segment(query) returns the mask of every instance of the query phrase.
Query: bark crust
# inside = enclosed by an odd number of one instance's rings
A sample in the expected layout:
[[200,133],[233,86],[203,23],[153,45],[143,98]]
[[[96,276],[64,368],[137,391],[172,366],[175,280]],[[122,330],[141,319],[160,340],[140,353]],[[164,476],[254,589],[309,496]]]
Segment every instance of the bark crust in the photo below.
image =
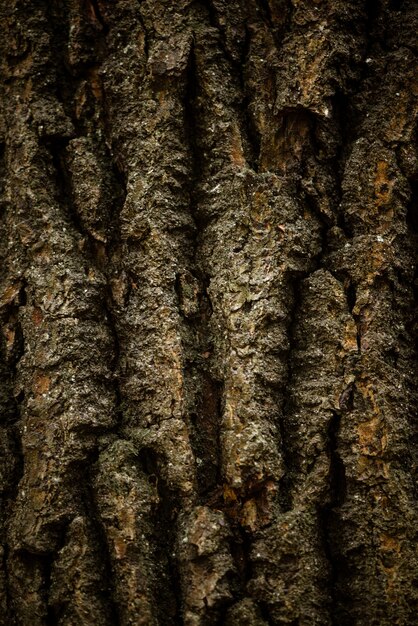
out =
[[79,0],[22,2],[1,2],[0,171],[0,624],[5,626],[252,625],[413,625],[418,608],[417,501],[418,423],[416,418],[418,181],[417,4],[412,0],[196,0]]

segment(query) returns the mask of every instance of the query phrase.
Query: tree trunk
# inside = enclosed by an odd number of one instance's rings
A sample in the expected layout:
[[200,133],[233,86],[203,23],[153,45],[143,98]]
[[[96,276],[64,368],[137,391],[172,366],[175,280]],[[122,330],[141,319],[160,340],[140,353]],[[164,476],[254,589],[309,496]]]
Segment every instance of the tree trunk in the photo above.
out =
[[416,0],[113,0],[2,0],[2,24],[0,278],[1,361],[0,398],[0,623],[5,626],[248,625],[409,625],[417,622],[418,582],[416,330],[417,154],[418,82],[416,72],[418,17]]

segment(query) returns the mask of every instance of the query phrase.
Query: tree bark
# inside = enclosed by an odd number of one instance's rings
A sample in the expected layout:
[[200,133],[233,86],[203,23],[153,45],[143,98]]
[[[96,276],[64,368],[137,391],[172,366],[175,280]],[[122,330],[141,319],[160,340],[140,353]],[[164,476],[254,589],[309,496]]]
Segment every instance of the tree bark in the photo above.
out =
[[114,0],[1,1],[2,26],[0,268],[1,377],[0,382],[0,623],[5,626],[250,625],[404,625],[416,623],[418,606],[416,254],[418,232],[417,55],[418,10],[415,0]]

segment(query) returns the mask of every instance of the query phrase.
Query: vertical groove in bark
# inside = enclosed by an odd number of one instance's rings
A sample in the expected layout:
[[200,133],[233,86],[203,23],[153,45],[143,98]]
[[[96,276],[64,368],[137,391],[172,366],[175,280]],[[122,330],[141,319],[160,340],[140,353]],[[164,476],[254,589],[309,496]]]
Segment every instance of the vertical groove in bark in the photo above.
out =
[[[383,3],[375,8],[375,20],[371,33],[384,32],[384,38],[368,50],[365,62],[370,68],[364,80],[367,86],[368,100],[361,96],[355,102],[357,123],[345,169],[342,206],[352,237],[346,249],[338,254],[344,263],[337,261],[335,266],[343,267],[356,291],[353,312],[357,320],[359,337],[359,356],[352,375],[353,398],[349,422],[342,421],[342,457],[347,469],[347,500],[339,510],[333,533],[340,571],[336,586],[339,596],[337,615],[341,623],[378,619],[388,623],[402,615],[405,622],[413,619],[406,608],[416,603],[413,582],[400,587],[403,576],[416,576],[416,557],[413,549],[415,530],[413,492],[409,471],[403,473],[401,457],[409,457],[410,426],[407,419],[408,409],[399,412],[400,395],[408,396],[410,368],[405,364],[414,360],[403,329],[411,296],[406,286],[411,284],[410,261],[406,260],[411,253],[405,226],[406,189],[393,146],[398,143],[406,150],[416,122],[416,102],[406,123],[397,113],[396,123],[389,102],[409,95],[396,84],[400,78],[408,84],[410,62],[408,48],[402,48],[402,41],[395,41],[401,52],[392,48],[389,25],[398,18]],[[407,24],[413,17],[405,7],[403,33],[408,34]],[[386,74],[382,82],[381,75],[384,66]],[[409,574],[403,569],[409,563]]]
[[416,8],[413,1],[321,2],[274,0],[178,2],[155,0],[37,2],[32,8],[19,0],[0,9],[3,32],[0,138],[0,263],[0,501],[0,622],[13,625],[82,624],[320,624],[413,623],[417,607],[416,494],[418,428],[416,423],[417,303],[417,167]]

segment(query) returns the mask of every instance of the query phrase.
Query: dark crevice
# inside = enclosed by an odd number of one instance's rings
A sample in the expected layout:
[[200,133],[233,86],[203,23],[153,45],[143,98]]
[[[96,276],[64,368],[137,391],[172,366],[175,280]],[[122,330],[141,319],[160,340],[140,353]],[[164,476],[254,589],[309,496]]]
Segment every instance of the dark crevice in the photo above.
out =
[[49,603],[49,596],[52,582],[51,577],[52,569],[56,553],[52,553],[43,555],[33,555],[27,552],[27,557],[28,561],[32,559],[36,560],[41,567],[43,580],[43,584],[40,590],[45,602],[46,615],[45,616],[45,626],[55,626],[57,622],[55,612]]
[[323,214],[318,206],[315,198],[306,193],[305,194],[301,194],[304,199],[304,203],[311,213],[311,214],[317,218],[317,221],[320,239],[319,251],[312,260],[312,268],[306,276],[323,267],[329,247],[328,239],[329,235],[328,234],[331,223],[329,218]]
[[204,4],[208,12],[209,20],[210,25],[219,32],[219,43],[224,57],[234,71],[234,74],[237,74],[239,79],[241,77],[242,67],[239,58],[235,58],[234,54],[228,47],[224,28],[221,26],[216,7],[213,4],[212,0],[204,0]]
[[273,38],[276,50],[280,51],[282,45],[284,32],[285,33],[290,31],[291,27],[293,12],[293,3],[288,2],[288,0],[262,0],[258,0],[258,5],[267,28],[271,34]]
[[[199,146],[199,130],[197,118],[197,102],[198,79],[193,49],[190,54],[187,82],[184,101],[186,133],[191,159],[191,170],[189,192],[191,213],[195,226],[191,275],[196,284],[197,293],[192,298],[194,312],[185,317],[185,322],[194,340],[194,345],[189,357],[189,370],[191,378],[199,381],[195,396],[195,405],[191,412],[192,447],[197,461],[197,469],[198,491],[202,496],[214,488],[220,479],[220,446],[219,437],[222,408],[223,382],[215,380],[210,370],[213,348],[209,324],[212,313],[212,307],[208,290],[211,279],[200,269],[198,263],[200,240],[205,227],[204,221],[196,210],[199,200],[197,190],[203,175],[202,170],[202,157]],[[180,308],[186,311],[183,301],[187,295],[187,289],[194,289],[187,286],[187,280],[183,278],[184,287],[180,284],[178,275],[176,282]]]
[[[155,598],[158,605],[156,612],[161,626],[181,626],[183,622],[181,614],[180,598],[182,597],[182,593],[179,570],[176,561],[171,555],[175,545],[175,540],[174,536],[175,524],[162,516],[161,509],[156,514],[155,530],[156,536],[155,538],[156,562],[161,563],[162,569],[166,572],[166,576],[159,577],[157,572],[157,582],[155,594]],[[166,498],[166,494],[162,494],[162,499]]]
[[392,11],[398,12],[402,10],[403,6],[403,0],[390,0],[389,3],[389,10]]
[[223,386],[212,378],[208,372],[203,367],[200,373],[202,382],[201,393],[196,411],[193,427],[194,435],[193,447],[197,465],[198,492],[204,499],[208,492],[220,483],[220,443],[219,439],[221,416],[221,407],[223,392]]
[[85,514],[91,525],[97,547],[97,554],[100,555],[100,560],[104,575],[104,584],[103,589],[104,599],[109,609],[109,615],[112,625],[116,626],[120,626],[120,621],[115,592],[114,583],[114,575],[111,563],[111,559],[106,535],[101,521],[92,487],[92,482],[91,469],[95,464],[95,459],[92,458],[87,471],[87,479],[83,481],[81,493],[84,506]]
[[354,141],[358,138],[359,129],[363,116],[356,106],[355,97],[362,92],[361,88],[374,72],[373,66],[370,62],[370,57],[375,53],[372,49],[376,44],[376,37],[374,33],[380,12],[380,5],[379,0],[366,0],[364,7],[360,47],[361,61],[349,60],[350,75],[343,80],[341,86],[337,86],[332,97],[332,105],[339,132],[337,151],[334,161],[333,169],[338,197],[336,219],[339,226],[348,240],[352,239],[354,235],[353,229],[349,216],[345,214],[343,183],[347,161],[351,153]]
[[[150,483],[156,490],[158,494],[158,501],[152,514],[152,530],[153,560],[157,566],[154,571],[156,584],[154,591],[158,621],[161,626],[181,626],[182,622],[181,615],[180,599],[182,595],[179,574],[176,560],[174,556],[175,551],[177,524],[177,516],[180,506],[177,495],[173,492],[162,478],[161,466],[164,461],[153,449],[148,447],[142,447],[138,454],[138,465],[147,476]],[[160,574],[165,571],[165,575]]]
[[251,29],[246,21],[244,25],[245,31],[245,35],[241,52],[240,60],[239,60],[241,68],[240,74],[241,80],[241,87],[245,93],[245,75],[246,65],[250,54],[251,46]]
[[354,383],[350,383],[342,392],[339,398],[339,407],[341,411],[346,412],[352,412],[354,405],[354,395],[355,387]]
[[41,572],[42,582],[40,586],[37,590],[42,600],[45,610],[44,622],[46,626],[55,626],[57,623],[57,613],[56,609],[50,602],[51,587],[53,583],[52,576],[53,567],[58,553],[64,547],[66,540],[66,531],[68,526],[68,522],[62,523],[55,525],[56,537],[56,541],[53,551],[47,552],[40,554],[27,549],[20,549],[13,552],[9,551],[9,560],[13,559],[14,563],[19,562],[18,570],[22,569],[26,572],[28,580],[32,580],[33,571],[37,569]]
[[[56,96],[62,103],[66,113],[77,127],[79,121],[74,114],[74,95],[80,82],[88,79],[89,70],[100,67],[106,52],[105,38],[109,30],[101,15],[98,4],[96,0],[86,0],[79,9],[79,14],[74,16],[64,2],[48,2],[46,11],[48,22],[51,26],[50,31],[50,46],[54,61]],[[76,30],[77,51],[76,55],[71,54],[71,30]]]
[[[273,623],[270,617],[270,613],[269,604],[263,601],[259,601],[258,600],[257,605],[260,611],[261,616],[265,623],[269,626]],[[297,626],[298,622],[293,621],[291,622],[287,622],[288,626],[292,626],[294,624]]]
[[381,0],[365,0],[364,7],[366,17],[365,26],[366,41],[369,42],[369,46],[374,44],[380,38],[383,33],[379,31],[375,32],[378,20],[381,14]]
[[[326,123],[314,116],[310,115],[310,148],[314,161],[314,168],[317,172],[318,179],[329,174],[332,179],[332,191],[328,189],[329,208],[330,214],[324,212],[321,206],[321,199],[324,191],[315,184],[312,190],[305,189],[304,199],[312,213],[317,217],[321,230],[322,244],[318,262],[318,267],[322,266],[322,259],[326,259],[329,249],[328,232],[335,224],[339,227],[347,238],[351,238],[352,234],[342,208],[343,192],[342,183],[347,155],[345,146],[350,145],[352,131],[351,112],[349,108],[347,95],[341,89],[337,89],[332,99],[332,109],[335,120]],[[334,145],[331,153],[322,158],[321,153],[328,143]],[[321,124],[326,138],[319,138],[319,129]],[[327,261],[326,266],[330,266]]]
[[258,4],[261,10],[263,16],[266,22],[268,28],[273,34],[274,32],[274,25],[272,20],[272,16],[270,6],[269,0],[259,0]]
[[[197,237],[200,232],[199,225],[199,218],[196,211],[198,200],[196,192],[203,174],[203,156],[199,147],[198,136],[199,138],[198,115],[198,107],[197,103],[198,99],[199,78],[196,63],[194,47],[192,46],[190,51],[187,71],[186,86],[184,94],[184,123],[186,139],[190,154],[190,169],[191,169],[189,181],[190,209],[197,228]],[[195,248],[197,245],[197,241],[195,241]],[[195,249],[195,257],[197,252]]]
[[49,601],[49,595],[51,587],[52,581],[52,571],[54,560],[54,555],[50,555],[42,557],[43,561],[44,590],[46,598],[46,606],[47,612],[45,618],[45,622],[46,626],[54,626],[58,623],[59,615],[59,610],[52,606]]
[[346,290],[346,294],[348,309],[351,314],[352,314],[354,307],[356,303],[356,289],[355,285],[351,282],[347,286]]
[[353,318],[356,326],[356,336],[357,350],[358,354],[361,354],[362,348],[361,348],[362,326],[362,316],[361,311],[359,315],[353,314]]
[[[1,571],[4,576],[4,587],[5,597],[6,615],[3,615],[4,623],[8,620],[8,623],[13,624],[13,596],[10,581],[9,565],[10,553],[10,548],[4,537],[4,528],[1,528],[2,534],[1,541],[3,552],[3,556],[0,563]],[[4,514],[8,510],[4,505],[3,499],[0,499],[0,505]],[[4,523],[2,519],[1,523]]]
[[126,176],[111,156],[109,148],[106,145],[106,155],[108,159],[108,163],[110,164],[112,176],[114,180],[115,192],[115,201],[113,204],[113,210],[111,214],[110,219],[112,225],[108,247],[109,249],[108,256],[111,256],[112,247],[118,244],[121,238],[120,233],[120,223],[119,216],[125,202],[127,194]]
[[259,164],[261,145],[261,139],[251,115],[249,107],[251,99],[248,95],[244,97],[242,105],[243,111],[243,124],[245,128],[247,141],[250,149],[250,153],[247,157],[247,161],[250,168],[257,174],[259,170]]
[[15,397],[16,403],[18,405],[22,404],[24,401],[25,397],[25,393],[22,389]]
[[[339,453],[338,452],[338,440],[340,427],[341,417],[338,413],[334,413],[328,425],[328,437],[330,464],[330,482],[329,486],[330,494],[330,508],[342,506],[346,498],[346,486],[345,469]],[[348,404],[348,408],[352,407],[352,402]]]
[[[291,510],[292,506],[292,488],[293,484],[292,473],[293,457],[292,452],[292,446],[288,435],[287,420],[287,416],[291,414],[293,406],[292,401],[286,398],[283,408],[283,416],[278,422],[278,426],[280,435],[282,460],[283,464],[284,474],[279,483],[279,500],[280,506],[283,512]],[[290,380],[291,375],[289,372],[288,379]]]
[[240,583],[240,592],[238,597],[243,597],[246,585],[252,576],[251,562],[249,556],[252,542],[247,532],[241,528],[238,524],[232,522],[231,526],[233,534],[233,538],[230,542],[230,549]]
[[[407,238],[411,261],[411,267],[407,282],[403,272],[397,272],[397,277],[401,286],[405,281],[407,290],[403,299],[410,301],[403,319],[407,334],[405,338],[410,347],[411,359],[413,363],[411,371],[412,377],[405,375],[404,382],[409,398],[410,411],[408,417],[411,431],[409,445],[411,462],[409,467],[404,470],[409,470],[413,478],[414,501],[418,501],[418,460],[417,456],[418,444],[418,427],[415,415],[418,398],[417,387],[413,372],[418,371],[418,172],[415,166],[412,170],[405,171],[405,162],[401,168],[410,185],[410,196],[407,206],[406,222],[408,229]],[[393,367],[397,368],[400,354],[400,346],[394,346],[386,357],[393,355],[392,360]],[[409,148],[415,149],[412,153],[416,158],[417,132],[415,131]],[[402,162],[398,154],[398,162]]]
[[148,60],[149,56],[149,46],[150,48],[149,39],[149,35],[148,30],[146,27],[144,19],[142,14],[141,9],[142,0],[138,0],[139,9],[138,10],[138,20],[143,30],[144,36],[144,51],[146,59]]
[[[24,281],[19,292],[13,303],[5,307],[1,312],[0,323],[2,330],[0,341],[0,374],[1,378],[0,399],[1,423],[5,430],[5,440],[1,450],[6,453],[2,460],[2,465],[1,504],[2,512],[7,520],[11,513],[18,494],[19,484],[22,478],[24,469],[24,459],[22,447],[21,414],[21,407],[26,397],[23,390],[16,394],[15,388],[17,371],[17,366],[24,353],[24,336],[19,320],[19,309],[26,304],[26,281]],[[6,529],[2,528],[2,538],[4,552],[4,564],[6,580],[6,600],[10,607],[10,592],[8,576],[7,556],[9,552],[6,537]],[[6,358],[4,330],[6,325],[10,327],[10,332],[14,334],[13,350]]]
[[[113,387],[115,395],[114,411],[115,417],[115,425],[111,432],[117,432],[122,425],[123,417],[123,402],[118,375],[118,371],[121,351],[118,333],[114,316],[112,312],[112,308],[105,300],[103,304],[106,314],[107,323],[113,342],[113,348],[110,362],[113,378]],[[111,293],[108,298],[111,302]]]
[[291,388],[293,379],[293,355],[297,347],[296,340],[296,330],[298,322],[298,313],[301,303],[301,283],[306,278],[305,274],[294,276],[290,284],[291,292],[293,296],[291,307],[288,314],[288,324],[287,328],[288,346],[286,355],[287,369],[287,377],[283,384],[283,390],[287,390],[283,395],[283,401],[282,416],[278,423],[281,441],[281,453],[283,461],[284,471],[284,475],[280,481],[279,498],[279,502],[281,507],[284,512],[291,510],[292,506],[292,494],[293,482],[294,460],[292,437],[292,433],[288,422],[293,410],[293,405],[292,394],[288,392]]
[[329,502],[324,506],[319,508],[318,512],[323,541],[324,551],[328,561],[329,567],[329,590],[331,598],[330,613],[330,622],[332,626],[338,626],[339,622],[337,611],[339,599],[338,595],[339,565],[336,546],[334,545],[335,525],[338,517],[336,511],[344,502],[346,498],[346,484],[345,469],[338,451],[338,434],[340,426],[340,415],[334,413],[328,427],[328,440],[330,464],[329,475]]
[[280,50],[281,46],[280,36],[274,24],[269,0],[258,0],[258,3],[260,11],[267,28],[272,36],[276,50]]
[[91,5],[94,11],[95,17],[99,24],[100,24],[102,31],[102,35],[105,36],[109,33],[109,28],[106,23],[101,14],[101,13],[97,0],[90,0]]
[[64,208],[67,220],[72,224],[77,232],[85,236],[79,217],[74,209],[72,201],[71,181],[70,174],[67,167],[65,152],[69,143],[69,139],[65,138],[46,139],[45,144],[50,154],[55,172],[55,178],[57,190],[57,199],[62,207]]
[[347,240],[351,240],[354,236],[354,232],[352,227],[347,220],[347,219],[342,210],[340,210],[337,217],[337,223],[338,227],[342,230]]
[[[17,424],[11,426],[9,430],[11,441],[14,447],[11,451],[13,454],[13,464],[11,473],[7,487],[2,484],[3,492],[0,498],[0,505],[4,520],[8,519],[13,509],[13,505],[16,500],[19,489],[19,484],[23,476],[24,468],[24,460],[20,430]],[[12,623],[11,617],[12,613],[12,591],[9,576],[9,556],[10,552],[9,545],[7,541],[7,525],[1,529],[1,535],[0,540],[3,550],[3,558],[2,567],[4,572],[5,584],[6,606],[9,612],[10,619],[10,623]],[[17,407],[17,416],[21,413]],[[3,526],[3,519],[1,523]]]
[[2,141],[0,141],[0,218],[1,218],[6,207],[6,202],[4,196],[4,187],[6,171],[5,154],[5,143]]
[[[230,552],[235,566],[235,570],[234,574],[228,574],[229,584],[232,594],[231,599],[223,599],[222,605],[218,605],[216,617],[210,617],[210,622],[219,626],[223,626],[226,622],[229,609],[237,602],[246,597],[245,590],[245,586],[246,582],[249,578],[249,562],[247,556],[249,548],[243,540],[238,528],[233,531],[233,537],[229,543]],[[210,616],[210,611],[207,615]]]
[[411,232],[418,235],[418,180],[410,180],[411,195],[409,202],[407,206],[407,224]]
[[245,23],[245,38],[242,50],[240,63],[242,68],[240,72],[241,88],[243,96],[241,108],[242,110],[243,125],[245,129],[247,141],[250,153],[247,157],[248,165],[252,168],[254,172],[258,172],[261,146],[261,137],[250,111],[250,104],[254,94],[248,93],[245,76],[246,74],[246,66],[249,58],[251,46],[251,29]]
[[353,319],[356,329],[356,335],[357,351],[359,355],[361,352],[362,319],[361,310],[359,314],[354,312],[357,300],[357,289],[355,284],[350,277],[347,276],[347,272],[344,270],[332,269],[331,272],[335,279],[339,281],[343,287],[347,305],[347,309]]
[[[10,429],[10,434],[12,443],[14,446],[14,464],[10,484],[7,490],[4,491],[4,497],[8,504],[3,507],[12,509],[11,508],[17,497],[19,489],[19,485],[24,473],[24,458],[22,446],[21,433],[19,425],[15,424]],[[20,413],[19,409],[17,409],[17,415],[21,414]]]
[[241,106],[237,113],[241,120],[247,143],[249,153],[246,156],[249,166],[256,172],[258,171],[258,163],[260,151],[260,137],[250,115],[249,106],[251,99],[251,95],[247,93],[245,81],[245,68],[250,50],[251,33],[247,23],[243,22],[243,32],[245,33],[240,50],[239,56],[235,59],[232,53],[228,49],[224,31],[220,25],[216,9],[210,0],[205,0],[209,15],[210,24],[220,32],[219,41],[224,58],[230,63],[231,73],[238,82],[241,99]]
[[356,288],[353,282],[350,281],[346,289],[347,305],[356,326],[356,333],[357,351],[359,355],[361,352],[361,333],[362,335],[361,326],[362,328],[361,319],[361,314],[354,313],[354,308],[356,304],[357,295],[356,294]]
[[[9,372],[13,378],[16,374],[17,366],[25,351],[23,330],[19,318],[19,309],[27,304],[27,294],[28,284],[26,278],[21,278],[18,283],[19,287],[18,293],[14,296],[13,301],[3,305],[0,315],[0,322],[3,327],[3,332],[0,341],[0,345],[1,359],[7,366]],[[5,347],[5,333],[4,335],[5,326],[9,328],[14,333],[13,346],[8,352]]]
[[54,70],[54,80],[53,87],[50,94],[51,99],[59,102],[62,106],[68,120],[72,120],[75,128],[78,129],[78,122],[73,113],[73,96],[76,90],[76,83],[67,62],[67,58],[69,46],[70,20],[70,14],[69,10],[65,8],[64,3],[60,4],[56,2],[47,2],[45,9],[45,16],[49,25],[50,49],[50,63],[53,58]]
[[350,105],[350,95],[347,90],[337,89],[333,97],[332,101],[338,127],[338,141],[335,158],[335,164],[332,169],[334,173],[334,179],[337,193],[336,206],[336,216],[337,224],[342,230],[347,238],[351,239],[353,235],[352,231],[341,206],[343,195],[342,183],[344,176],[346,162],[349,155],[349,151],[353,138],[353,127],[354,123],[353,114]]
[[[31,602],[37,599],[41,605],[45,626],[51,626],[50,612],[48,606],[48,597],[50,586],[50,574],[53,558],[53,554],[43,555],[35,554],[24,549],[15,550],[5,549],[5,570],[7,577],[7,582],[8,604],[10,612],[10,624],[15,624],[20,612],[23,598],[18,595],[21,590],[21,579],[16,586],[16,570],[18,570],[21,577],[24,572],[31,584],[30,595]],[[34,581],[40,577],[42,581],[40,585],[35,587]],[[13,583],[9,582],[12,577]]]
[[348,282],[347,287],[346,285],[347,281],[343,281],[347,302],[348,311],[349,311],[354,321],[356,328],[356,334],[357,350],[360,355],[361,351],[361,346],[362,324],[362,318],[361,314],[354,313],[354,309],[356,304],[356,299],[357,297],[355,284],[351,281]]
[[233,597],[224,606],[217,623],[224,624],[227,613],[229,608],[238,601],[247,597],[247,585],[253,576],[253,571],[251,563],[250,555],[253,539],[250,533],[243,529],[237,516],[235,511],[231,517],[231,511],[226,510],[225,512],[229,520],[232,533],[229,543],[230,553],[234,562],[235,570],[234,576],[230,583],[233,590]]
[[[12,588],[9,578],[9,558],[10,552],[7,537],[7,524],[12,512],[14,503],[18,495],[19,485],[23,475],[24,461],[22,446],[21,417],[21,408],[25,395],[23,390],[18,394],[15,389],[16,383],[17,366],[24,353],[24,337],[19,318],[19,309],[26,304],[27,298],[26,292],[27,284],[24,279],[19,292],[11,303],[2,308],[0,318],[1,333],[0,338],[0,410],[1,424],[4,430],[0,435],[5,438],[0,449],[4,455],[0,462],[2,466],[0,487],[1,491],[0,504],[1,509],[0,520],[0,540],[3,550],[1,569],[4,574],[5,602],[8,612],[8,617],[12,624]],[[8,331],[13,338],[12,349],[6,350],[6,337]]]

